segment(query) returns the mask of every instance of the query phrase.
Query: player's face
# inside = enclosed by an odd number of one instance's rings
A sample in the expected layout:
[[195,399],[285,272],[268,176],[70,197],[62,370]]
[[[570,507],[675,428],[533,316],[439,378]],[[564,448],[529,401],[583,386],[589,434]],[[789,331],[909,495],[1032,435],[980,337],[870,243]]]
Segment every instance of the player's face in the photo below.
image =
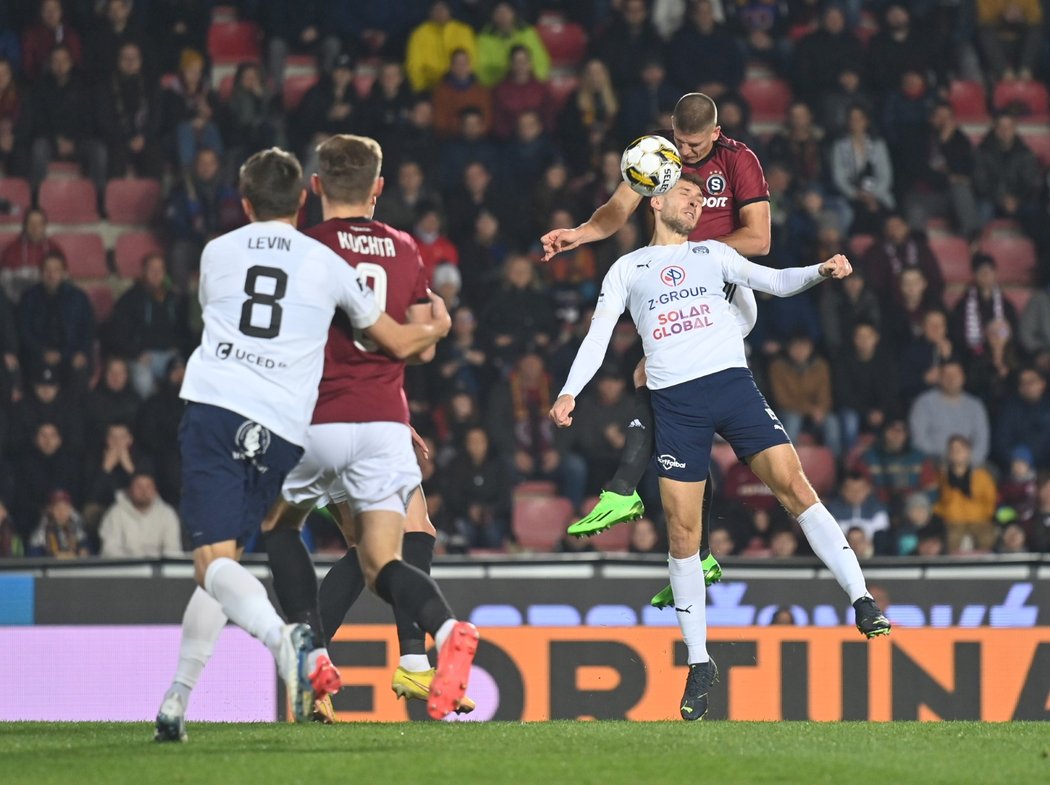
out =
[[694,183],[681,179],[678,184],[662,197],[662,203],[660,213],[662,222],[677,233],[687,235],[695,229],[701,214],[703,199],[700,187]]
[[682,157],[683,162],[689,164],[696,164],[710,153],[716,140],[720,134],[720,126],[715,126],[710,129],[692,134],[683,133],[673,128],[674,141]]

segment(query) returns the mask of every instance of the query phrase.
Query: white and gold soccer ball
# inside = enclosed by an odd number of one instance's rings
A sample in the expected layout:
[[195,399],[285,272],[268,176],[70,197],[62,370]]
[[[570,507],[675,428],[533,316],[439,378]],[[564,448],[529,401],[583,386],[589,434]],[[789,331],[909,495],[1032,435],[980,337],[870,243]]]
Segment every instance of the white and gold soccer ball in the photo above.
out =
[[621,171],[624,181],[636,192],[645,197],[650,197],[664,194],[676,184],[681,175],[682,163],[680,154],[676,147],[666,138],[655,135],[647,135],[639,138],[630,143],[624,151],[621,160]]

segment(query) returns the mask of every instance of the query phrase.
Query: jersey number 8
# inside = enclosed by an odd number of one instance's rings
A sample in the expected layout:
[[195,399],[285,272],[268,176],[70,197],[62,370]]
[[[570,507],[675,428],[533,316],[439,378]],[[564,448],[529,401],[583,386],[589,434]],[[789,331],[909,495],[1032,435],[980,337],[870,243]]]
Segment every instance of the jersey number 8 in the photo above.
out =
[[[279,302],[286,294],[288,279],[287,273],[279,268],[255,265],[248,269],[244,289],[249,298],[243,303],[239,325],[239,330],[248,337],[267,339],[275,338],[279,334],[283,315],[283,309]],[[253,322],[254,306],[269,307],[269,322],[263,327]],[[273,281],[272,292],[259,291],[258,285],[259,279],[269,279]]]

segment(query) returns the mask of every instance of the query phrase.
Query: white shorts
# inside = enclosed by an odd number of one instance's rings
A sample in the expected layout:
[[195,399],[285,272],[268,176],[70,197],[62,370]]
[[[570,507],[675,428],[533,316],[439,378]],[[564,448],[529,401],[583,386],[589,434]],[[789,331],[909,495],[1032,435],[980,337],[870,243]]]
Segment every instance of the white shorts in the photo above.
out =
[[299,507],[317,507],[347,501],[355,514],[373,510],[385,510],[405,514],[410,497],[421,482],[421,474],[412,444],[410,428],[404,424],[391,422],[339,423],[311,425],[308,430],[303,457],[287,476],[282,491],[285,500]]

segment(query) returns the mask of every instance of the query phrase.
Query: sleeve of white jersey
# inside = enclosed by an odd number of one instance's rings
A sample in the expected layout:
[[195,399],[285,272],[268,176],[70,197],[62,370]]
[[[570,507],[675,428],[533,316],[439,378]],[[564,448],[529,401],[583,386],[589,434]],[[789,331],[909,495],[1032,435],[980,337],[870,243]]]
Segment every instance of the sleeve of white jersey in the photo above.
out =
[[331,258],[329,265],[334,278],[334,290],[337,306],[347,314],[353,326],[358,329],[366,329],[377,322],[382,312],[374,297],[372,290],[360,279],[355,269],[346,263],[330,250]]
[[622,277],[623,265],[617,262],[609,271],[605,277],[589,330],[578,351],[560,395],[570,395],[576,398],[598,370],[604,360],[608,346],[616,325],[627,304],[627,289]]
[[789,297],[807,290],[823,280],[819,272],[820,264],[779,270],[752,263],[728,246],[723,246],[722,265],[723,279],[728,282],[780,297]]

